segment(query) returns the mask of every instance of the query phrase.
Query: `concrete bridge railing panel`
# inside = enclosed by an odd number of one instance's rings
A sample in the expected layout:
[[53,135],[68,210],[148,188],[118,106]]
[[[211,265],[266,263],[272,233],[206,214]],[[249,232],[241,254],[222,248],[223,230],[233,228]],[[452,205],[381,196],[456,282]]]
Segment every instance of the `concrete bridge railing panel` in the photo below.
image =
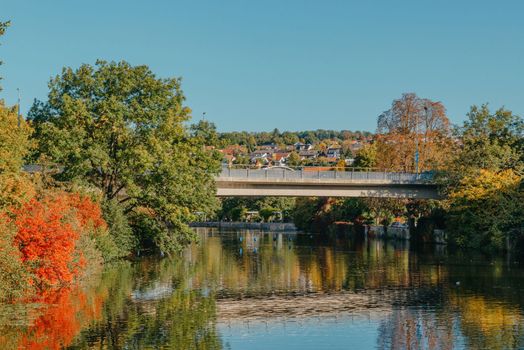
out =
[[340,197],[372,197],[395,198],[424,198],[439,199],[437,188],[429,174],[418,174],[381,171],[332,171],[308,169],[295,171],[286,168],[248,169],[224,168],[216,180],[218,196],[307,196]]

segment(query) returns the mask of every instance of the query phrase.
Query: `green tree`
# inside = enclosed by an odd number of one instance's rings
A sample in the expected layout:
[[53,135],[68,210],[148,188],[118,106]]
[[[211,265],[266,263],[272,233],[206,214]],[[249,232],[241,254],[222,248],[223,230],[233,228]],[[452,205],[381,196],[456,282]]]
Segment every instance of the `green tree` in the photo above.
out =
[[261,211],[267,208],[271,208],[272,212],[276,212],[278,211],[282,213],[282,219],[288,222],[291,218],[292,212],[295,206],[295,198],[281,197],[255,197],[251,198],[229,197],[225,198],[221,199],[221,208],[217,215],[220,220],[227,220],[238,221],[244,218],[246,211]]
[[453,170],[463,173],[471,169],[485,169],[497,171],[508,169],[513,169],[520,173],[524,168],[524,123],[523,119],[518,116],[514,115],[511,111],[501,108],[493,113],[489,110],[488,105],[485,104],[479,107],[473,105],[467,115],[468,118],[459,130],[461,142],[463,146],[461,152],[456,153],[457,157],[453,161]]
[[451,240],[459,246],[495,250],[501,250],[509,247],[518,237],[522,223],[522,217],[524,210],[522,202],[524,195],[520,186],[522,178],[515,174],[513,170],[509,169],[499,172],[484,170],[466,175],[450,193],[450,204],[448,222]]
[[214,123],[204,120],[200,120],[199,122],[191,126],[190,129],[192,134],[195,138],[199,138],[201,143],[206,146],[211,147],[217,147],[219,143],[218,135],[216,131],[216,127]]
[[235,159],[233,163],[235,164],[242,165],[249,165],[250,161],[249,157],[240,155],[238,155]]
[[331,214],[333,222],[338,221],[347,221],[354,222],[363,215],[367,208],[364,202],[361,198],[348,198],[344,199],[336,199],[333,205]]
[[355,158],[354,166],[362,168],[374,168],[377,164],[377,149],[376,144],[367,144],[359,150]]
[[261,209],[260,208],[259,214],[262,218],[264,222],[270,222],[270,221],[275,215],[279,210],[275,208],[271,207],[265,207]]
[[141,235],[165,252],[172,252],[195,238],[194,233],[187,227],[187,222],[193,219],[195,212],[210,212],[216,208],[215,191],[213,176],[218,173],[220,165],[215,153],[207,149],[206,144],[213,136],[209,127],[202,124],[195,126],[192,134],[185,124],[190,118],[190,108],[185,107],[180,78],[159,79],[145,66],[132,66],[125,62],[113,62],[97,61],[95,66],[85,64],[77,69],[64,68],[61,75],[50,80],[48,100],[44,102],[36,101],[29,115],[34,124],[39,144],[37,156],[42,155],[63,166],[63,171],[58,176],[60,180],[82,182],[100,189],[106,200],[117,200],[136,229],[150,231]]
[[111,250],[111,254],[108,256],[103,256],[106,261],[111,259],[124,257],[136,249],[138,243],[136,238],[133,234],[132,229],[121,205],[119,205],[117,199],[105,201],[102,206],[104,219],[108,225],[110,235],[112,239],[114,249]]
[[493,250],[500,250],[512,245],[520,238],[523,222],[524,208],[522,204],[522,176],[524,168],[523,136],[524,128],[524,121],[510,111],[502,108],[492,113],[486,105],[472,107],[464,124],[457,130],[459,143],[462,147],[453,152],[454,156],[449,163],[446,171],[439,176],[443,191],[449,197],[445,204],[448,210],[447,227],[451,241],[458,245]]
[[300,166],[301,164],[301,159],[299,155],[296,151],[292,151],[294,152],[291,152],[287,160],[287,165],[293,167]]
[[22,256],[18,248],[13,242],[17,230],[12,225],[2,225],[2,232],[0,232],[0,301],[10,300],[21,297],[30,292],[32,288],[27,282],[32,276],[22,262]]
[[296,201],[296,205],[293,214],[293,221],[296,227],[301,230],[310,231],[316,231],[317,227],[316,222],[317,215],[319,211],[322,207],[325,201],[315,197],[299,197]]
[[379,224],[388,225],[391,223],[396,216],[399,216],[404,214],[406,210],[405,201],[401,199],[391,198],[364,198],[361,200],[365,203],[366,210],[363,216],[367,218],[371,222],[377,225]]
[[25,158],[29,154],[32,144],[31,137],[32,129],[23,119],[18,127],[18,120],[17,109],[4,106],[3,101],[0,101],[0,209],[4,209],[11,206],[21,204],[34,196],[35,189],[28,175],[22,172],[22,168]]

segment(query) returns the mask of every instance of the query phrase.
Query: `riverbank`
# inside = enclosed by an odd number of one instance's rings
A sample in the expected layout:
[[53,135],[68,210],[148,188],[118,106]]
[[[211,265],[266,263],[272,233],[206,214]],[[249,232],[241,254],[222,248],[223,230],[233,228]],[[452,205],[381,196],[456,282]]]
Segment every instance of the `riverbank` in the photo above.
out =
[[194,222],[190,224],[190,227],[196,227],[217,228],[223,230],[232,230],[251,229],[269,231],[289,231],[293,232],[298,231],[294,223],[277,223],[273,222],[269,223],[251,222],[228,222],[216,221],[214,222]]
[[326,227],[326,230],[341,233],[352,233],[367,238],[375,238],[385,240],[412,241],[421,241],[432,244],[446,245],[448,244],[446,231],[439,229],[434,229],[424,237],[424,240],[421,239],[421,233],[417,232],[417,228],[411,229],[407,227],[398,227],[378,225],[355,225],[349,222],[336,222]]

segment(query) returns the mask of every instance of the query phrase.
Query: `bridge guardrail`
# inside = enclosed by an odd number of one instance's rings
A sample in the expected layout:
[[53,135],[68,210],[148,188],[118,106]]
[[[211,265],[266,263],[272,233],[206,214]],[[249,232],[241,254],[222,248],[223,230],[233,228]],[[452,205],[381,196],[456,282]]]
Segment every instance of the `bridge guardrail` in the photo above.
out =
[[399,172],[377,171],[357,171],[351,170],[347,171],[329,170],[314,170],[310,168],[307,170],[301,169],[295,170],[287,168],[268,168],[264,169],[240,168],[223,167],[220,177],[237,178],[262,179],[283,179],[290,180],[311,179],[326,180],[330,179],[353,180],[385,180],[402,182],[407,183],[413,183],[430,182],[433,178],[433,173],[423,173],[419,174]]

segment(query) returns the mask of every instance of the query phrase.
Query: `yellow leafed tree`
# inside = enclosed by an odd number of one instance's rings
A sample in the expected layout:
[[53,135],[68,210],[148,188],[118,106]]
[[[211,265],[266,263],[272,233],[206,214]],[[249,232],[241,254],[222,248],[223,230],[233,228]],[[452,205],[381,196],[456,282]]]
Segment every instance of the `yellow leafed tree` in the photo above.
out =
[[22,168],[26,157],[31,147],[31,143],[30,136],[32,131],[30,127],[22,118],[19,123],[16,108],[8,108],[0,101],[0,209],[4,209],[12,205],[16,205],[20,204],[34,196],[35,190],[27,174],[23,173]]

